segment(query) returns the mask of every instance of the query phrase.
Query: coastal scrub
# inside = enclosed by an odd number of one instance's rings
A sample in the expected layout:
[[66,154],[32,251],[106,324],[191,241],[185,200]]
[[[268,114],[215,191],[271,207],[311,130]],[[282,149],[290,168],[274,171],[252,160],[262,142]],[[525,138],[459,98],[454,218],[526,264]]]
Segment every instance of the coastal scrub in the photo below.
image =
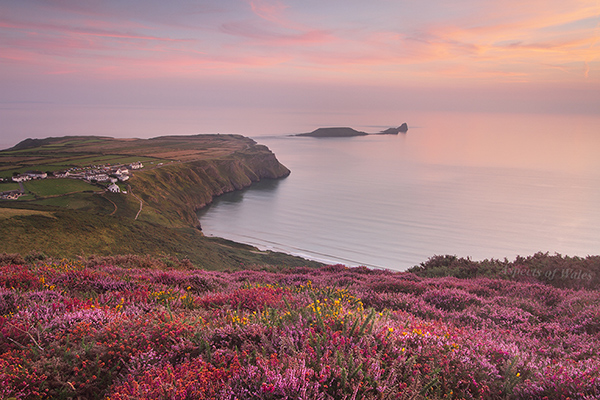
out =
[[11,263],[7,256],[0,273],[0,397],[20,399],[211,399],[393,399],[556,399],[597,398],[600,394],[600,292],[592,290],[555,288],[536,283],[487,278],[463,279],[448,277],[424,278],[412,274],[335,266],[269,271],[259,268],[228,273],[194,270],[179,264],[159,270],[127,263],[127,258],[115,258],[109,263],[43,259]]

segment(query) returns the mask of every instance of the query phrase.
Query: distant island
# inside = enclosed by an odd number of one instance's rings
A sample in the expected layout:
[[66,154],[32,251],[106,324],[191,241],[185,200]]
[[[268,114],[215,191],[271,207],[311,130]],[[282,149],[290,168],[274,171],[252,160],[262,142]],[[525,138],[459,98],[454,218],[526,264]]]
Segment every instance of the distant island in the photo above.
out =
[[[294,136],[313,137],[323,138],[328,137],[345,137],[366,136],[371,134],[362,131],[358,131],[352,128],[348,127],[327,127],[325,128],[319,128],[311,132],[294,135]],[[395,128],[392,127],[380,132],[374,134],[398,135],[400,132],[405,133],[408,131],[408,127],[407,123],[402,123],[399,127]]]
[[392,134],[405,133],[408,131],[408,127],[407,123],[404,123],[399,126],[400,127],[394,128],[389,128],[385,130],[380,132],[379,134]]

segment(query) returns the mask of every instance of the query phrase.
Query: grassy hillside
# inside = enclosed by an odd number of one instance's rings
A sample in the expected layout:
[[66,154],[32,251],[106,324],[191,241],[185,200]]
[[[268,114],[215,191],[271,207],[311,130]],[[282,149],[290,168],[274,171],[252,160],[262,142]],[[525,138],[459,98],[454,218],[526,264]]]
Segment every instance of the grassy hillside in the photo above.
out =
[[196,229],[187,227],[179,228],[171,228],[152,223],[109,215],[105,215],[76,210],[65,210],[61,208],[38,207],[30,209],[3,208],[0,212],[0,253],[17,253],[26,255],[36,251],[52,257],[65,257],[88,256],[93,254],[105,256],[119,254],[130,254],[185,258],[190,260],[195,266],[207,269],[239,269],[247,265],[260,264],[299,266],[304,265],[317,266],[321,264],[285,254],[267,251],[263,252],[252,247],[216,238],[206,238]]
[[72,179],[51,179],[24,182],[28,194],[17,201],[0,201],[0,223],[0,252],[27,254],[35,250],[54,257],[70,257],[93,254],[144,254],[174,256],[191,260],[196,266],[209,269],[239,268],[247,264],[321,265],[292,256],[270,252],[261,252],[254,248],[217,239],[207,238],[198,230],[197,209],[211,202],[213,197],[226,192],[242,188],[262,179],[273,179],[286,176],[289,172],[266,147],[256,144],[253,140],[237,135],[199,135],[184,137],[165,137],[146,140],[93,137],[67,137],[25,141],[11,149],[0,152],[0,168],[9,176],[23,170],[44,170],[75,168],[88,163],[141,161],[145,163],[144,169],[133,171],[130,179],[122,186],[128,193],[110,193],[105,191],[105,185],[95,185]]

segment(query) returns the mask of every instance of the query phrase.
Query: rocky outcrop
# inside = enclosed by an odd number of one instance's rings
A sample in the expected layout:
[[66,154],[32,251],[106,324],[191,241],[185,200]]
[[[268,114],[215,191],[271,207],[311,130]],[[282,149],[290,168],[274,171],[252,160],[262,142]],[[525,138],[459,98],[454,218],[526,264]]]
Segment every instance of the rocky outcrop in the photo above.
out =
[[408,127],[407,123],[403,123],[403,124],[396,128],[389,128],[385,130],[380,132],[379,134],[392,134],[405,133],[408,131]]
[[327,128],[319,128],[309,133],[305,133],[296,135],[297,136],[320,137],[344,137],[365,136],[369,134],[359,131],[349,127],[329,127]]

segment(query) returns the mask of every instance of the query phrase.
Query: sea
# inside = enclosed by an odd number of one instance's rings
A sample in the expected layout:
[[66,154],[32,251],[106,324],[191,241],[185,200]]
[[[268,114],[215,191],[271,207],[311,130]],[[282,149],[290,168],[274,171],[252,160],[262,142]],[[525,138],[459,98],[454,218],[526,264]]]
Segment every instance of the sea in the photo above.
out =
[[277,134],[252,136],[256,141],[269,147],[292,172],[286,179],[261,181],[244,190],[223,195],[197,214],[205,235],[221,237],[256,246],[260,249],[284,252],[327,263],[390,269],[402,271],[426,261],[434,255],[453,255],[474,260],[515,258],[540,252],[582,257],[600,254],[600,115],[469,113],[429,113],[423,112],[387,125],[354,119],[352,127],[372,134],[406,121],[410,128],[406,134],[334,138],[293,137],[289,134],[307,132],[306,126]]

